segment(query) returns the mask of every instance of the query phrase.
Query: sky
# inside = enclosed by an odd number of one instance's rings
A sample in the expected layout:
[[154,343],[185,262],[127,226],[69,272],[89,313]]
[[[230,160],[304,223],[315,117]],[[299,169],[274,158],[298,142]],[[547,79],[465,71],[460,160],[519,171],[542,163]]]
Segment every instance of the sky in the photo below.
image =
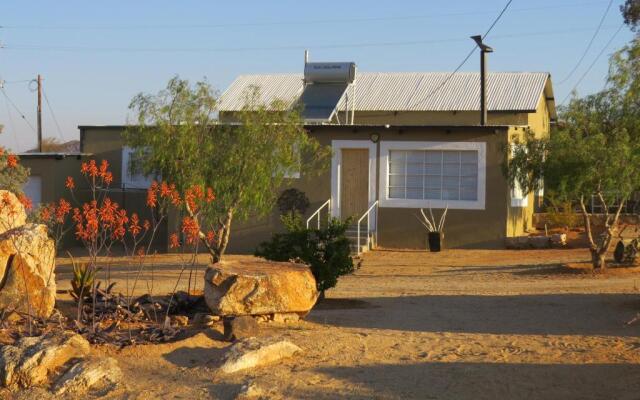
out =
[[[392,1],[301,1],[297,0],[247,1],[180,1],[112,0],[105,2],[70,0],[61,1],[3,0],[0,16],[0,80],[4,81],[4,94],[0,92],[0,124],[4,125],[0,144],[15,151],[24,151],[36,146],[36,91],[32,79],[41,73],[46,97],[43,103],[43,136],[65,141],[79,138],[78,125],[120,125],[132,120],[127,104],[138,93],[156,93],[175,75],[194,81],[205,78],[221,93],[237,75],[248,73],[303,72],[303,49],[309,49],[311,61],[354,61],[360,71],[374,72],[429,71],[453,71],[474,45],[469,36],[486,32],[508,0]],[[494,50],[489,59],[489,69],[495,71],[545,71],[551,73],[557,102],[561,102],[574,88],[582,95],[601,90],[605,82],[609,55],[633,38],[626,26],[618,30],[623,20],[618,9],[623,0],[614,0],[583,62],[578,65],[608,6],[610,0],[514,0],[485,40]],[[460,70],[477,72],[479,63],[477,53]]]

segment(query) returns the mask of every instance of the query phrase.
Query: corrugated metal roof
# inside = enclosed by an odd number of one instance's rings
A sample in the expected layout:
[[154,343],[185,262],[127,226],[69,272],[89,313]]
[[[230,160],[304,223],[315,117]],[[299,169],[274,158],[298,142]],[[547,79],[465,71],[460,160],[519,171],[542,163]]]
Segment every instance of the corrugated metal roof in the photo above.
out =
[[[444,72],[410,73],[374,73],[358,72],[355,87],[355,111],[468,111],[479,110],[480,96],[480,74],[472,72],[460,72],[453,75],[440,89],[436,90],[451,74]],[[528,111],[535,110],[550,74],[543,72],[490,72],[488,76],[488,109],[492,111]],[[260,89],[260,102],[265,105],[279,99],[290,105],[298,101],[303,89],[303,74],[260,74],[260,75],[240,75],[221,96],[220,111],[239,111],[245,104],[246,95],[254,86]],[[344,107],[345,95],[339,102],[338,108]]]

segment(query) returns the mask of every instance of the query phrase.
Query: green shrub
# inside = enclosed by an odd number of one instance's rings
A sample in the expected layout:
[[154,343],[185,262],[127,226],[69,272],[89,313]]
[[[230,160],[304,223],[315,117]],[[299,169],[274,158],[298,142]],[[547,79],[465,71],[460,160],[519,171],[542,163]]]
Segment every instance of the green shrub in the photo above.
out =
[[84,300],[90,300],[92,296],[93,285],[96,277],[97,271],[96,269],[92,269],[85,263],[76,263],[72,257],[73,275],[71,282],[72,289],[70,292],[71,296],[77,301]]
[[316,280],[317,289],[320,293],[320,298],[324,298],[324,291],[336,285],[339,277],[354,272],[354,266],[350,251],[350,243],[345,234],[350,222],[332,219],[325,228],[317,229],[306,229],[299,214],[294,214],[281,217],[288,232],[275,234],[270,241],[263,242],[255,252],[256,256],[262,257],[274,261],[293,261],[308,264]]
[[583,220],[581,215],[574,211],[573,203],[566,201],[562,202],[550,200],[550,204],[546,209],[546,220],[550,227],[555,228],[573,229],[582,226]]

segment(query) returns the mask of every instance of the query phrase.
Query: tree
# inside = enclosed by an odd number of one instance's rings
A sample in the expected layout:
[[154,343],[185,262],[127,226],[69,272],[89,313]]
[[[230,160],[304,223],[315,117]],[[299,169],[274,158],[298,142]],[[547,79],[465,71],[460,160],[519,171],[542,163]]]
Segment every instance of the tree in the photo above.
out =
[[[194,220],[202,221],[198,234],[211,254],[213,262],[220,261],[229,243],[232,220],[263,216],[271,212],[282,186],[288,183],[287,177],[291,171],[300,171],[301,175],[319,173],[327,164],[329,150],[307,135],[298,112],[287,108],[280,101],[266,106],[259,103],[259,91],[256,87],[246,97],[246,106],[237,114],[238,124],[222,124],[217,119],[217,97],[208,82],[198,82],[192,87],[188,81],[174,77],[162,91],[155,95],[139,94],[132,100],[130,107],[136,114],[137,125],[128,127],[125,134],[126,142],[133,147],[144,171],[148,173],[159,173],[165,181],[173,182],[181,193],[195,186],[212,187],[217,198],[209,207],[201,208],[197,217],[185,201],[184,211]],[[215,233],[215,241],[208,240],[204,233],[208,228]]]
[[[639,40],[636,40],[612,56],[607,88],[601,92],[581,98],[574,97],[566,108],[561,111],[561,122],[548,139],[538,139],[530,134],[514,144],[512,157],[506,161],[504,170],[507,178],[513,186],[517,181],[526,193],[539,188],[544,177],[545,192],[560,200],[579,207],[582,216],[594,268],[605,268],[605,255],[609,249],[616,230],[619,216],[631,194],[640,188],[640,111],[638,70]],[[588,206],[592,199],[603,209],[603,232],[598,238],[594,233],[593,227],[595,222],[593,212]]]
[[18,156],[10,153],[2,147],[0,145],[0,190],[7,190],[12,192],[19,196],[19,197],[23,195],[23,186],[27,181],[29,174],[29,170],[21,165],[20,165]]
[[625,24],[627,24],[631,29],[635,31],[640,25],[640,0],[627,0],[624,4],[620,6],[621,11],[623,15]]

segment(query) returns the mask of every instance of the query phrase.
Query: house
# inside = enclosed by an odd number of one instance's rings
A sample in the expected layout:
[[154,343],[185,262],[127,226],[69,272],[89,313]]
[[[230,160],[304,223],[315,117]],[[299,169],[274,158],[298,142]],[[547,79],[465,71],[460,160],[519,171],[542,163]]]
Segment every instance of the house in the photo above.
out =
[[[550,74],[542,72],[494,72],[487,75],[487,124],[480,125],[480,73],[358,73],[352,63],[307,63],[304,74],[267,74],[239,76],[223,94],[220,101],[220,121],[232,123],[237,121],[236,115],[244,106],[248,93],[258,88],[258,102],[267,105],[276,100],[301,108],[309,134],[333,150],[331,169],[314,180],[299,179],[293,184],[306,193],[312,204],[311,213],[329,211],[336,218],[351,216],[361,220],[361,237],[369,237],[381,247],[425,249],[426,233],[416,217],[420,208],[432,208],[439,214],[445,208],[449,209],[445,226],[445,244],[449,247],[503,247],[505,237],[521,235],[531,228],[535,204],[539,203],[542,193],[525,196],[517,189],[512,191],[502,172],[502,164],[509,152],[509,143],[530,131],[539,137],[546,136],[557,118]],[[265,238],[274,229],[272,225],[264,229]],[[236,234],[235,241],[244,241]]]
[[[541,194],[523,195],[518,189],[512,191],[502,172],[502,164],[508,155],[510,142],[530,131],[537,136],[547,136],[557,116],[550,75],[543,72],[494,72],[487,75],[487,124],[480,124],[480,73],[369,73],[356,71],[354,63],[306,63],[304,74],[267,74],[239,76],[222,95],[219,104],[219,118],[222,123],[237,123],[237,113],[244,107],[248,93],[258,88],[258,101],[267,106],[277,99],[293,107],[301,107],[307,133],[333,149],[331,167],[314,178],[291,174],[292,185],[305,192],[311,203],[307,216],[312,224],[331,215],[338,218],[351,216],[360,221],[361,242],[385,247],[425,249],[427,233],[416,218],[420,208],[432,208],[438,214],[445,208],[449,209],[445,227],[445,246],[463,248],[503,247],[506,237],[521,235],[532,227],[534,208]],[[86,126],[80,126],[80,154],[108,160],[114,174],[113,191],[121,205],[138,209],[144,208],[144,189],[150,184],[150,179],[130,169],[131,150],[124,145],[122,134],[126,126]],[[256,246],[283,228],[275,209],[270,217],[235,224],[228,252],[253,252]],[[162,246],[166,247],[166,237],[178,226],[174,217],[162,230]],[[24,164],[34,170],[37,155],[22,159]],[[51,201],[48,191],[42,190],[43,202]]]

